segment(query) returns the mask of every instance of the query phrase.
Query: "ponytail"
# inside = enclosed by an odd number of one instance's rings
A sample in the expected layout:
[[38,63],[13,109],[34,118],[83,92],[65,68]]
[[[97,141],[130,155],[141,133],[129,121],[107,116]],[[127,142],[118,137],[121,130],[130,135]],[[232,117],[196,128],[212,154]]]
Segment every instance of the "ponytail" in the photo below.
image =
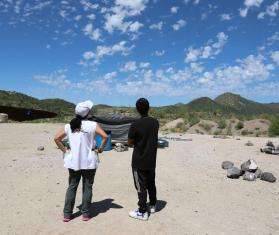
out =
[[77,116],[70,121],[70,126],[72,133],[76,131],[79,131],[81,128],[82,121],[82,117],[78,115],[75,115]]

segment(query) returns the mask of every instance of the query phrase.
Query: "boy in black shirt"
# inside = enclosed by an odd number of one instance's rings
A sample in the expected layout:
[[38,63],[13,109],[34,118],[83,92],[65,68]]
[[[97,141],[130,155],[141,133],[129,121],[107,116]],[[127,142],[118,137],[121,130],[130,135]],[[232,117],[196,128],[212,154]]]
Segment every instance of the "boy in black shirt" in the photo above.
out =
[[156,204],[157,200],[156,195],[155,176],[156,158],[157,152],[158,136],[159,124],[157,120],[153,118],[148,116],[149,107],[149,103],[145,98],[140,98],[136,103],[137,110],[141,116],[141,118],[131,124],[128,136],[128,144],[134,147],[132,158],[132,168],[134,181],[138,194],[139,201],[138,202],[139,209],[130,212],[129,216],[137,219],[146,220],[148,219],[147,204],[147,191],[149,196],[150,202],[150,213],[155,213],[156,209]]

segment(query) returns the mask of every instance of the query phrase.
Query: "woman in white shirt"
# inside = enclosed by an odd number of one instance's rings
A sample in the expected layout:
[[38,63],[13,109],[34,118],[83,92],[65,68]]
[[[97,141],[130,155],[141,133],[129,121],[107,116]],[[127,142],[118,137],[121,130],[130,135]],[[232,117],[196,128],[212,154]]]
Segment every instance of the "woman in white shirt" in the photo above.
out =
[[[83,182],[82,208],[81,209],[83,221],[87,221],[91,218],[90,213],[90,209],[92,197],[92,188],[95,174],[99,164],[98,153],[102,152],[107,140],[107,135],[97,123],[93,121],[85,120],[93,106],[93,104],[90,100],[77,104],[75,110],[76,116],[70,123],[65,125],[64,129],[60,130],[56,135],[54,140],[58,147],[64,153],[64,165],[69,171],[69,186],[66,193],[64,209],[64,216],[63,221],[68,222],[72,219],[72,215],[76,197],[76,193],[81,177]],[[92,151],[95,147],[95,137],[96,133],[102,137],[102,142],[97,151]],[[62,143],[62,141],[66,136],[69,140],[70,149],[67,149]]]

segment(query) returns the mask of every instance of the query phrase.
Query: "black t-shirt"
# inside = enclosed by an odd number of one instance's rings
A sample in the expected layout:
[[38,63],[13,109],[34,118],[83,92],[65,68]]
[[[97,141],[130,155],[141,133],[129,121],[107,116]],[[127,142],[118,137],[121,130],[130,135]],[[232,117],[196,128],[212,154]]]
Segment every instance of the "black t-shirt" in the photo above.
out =
[[134,147],[132,159],[132,167],[138,169],[155,169],[156,165],[157,146],[158,142],[158,136],[159,124],[157,120],[151,117],[143,117],[137,120],[131,124],[129,131],[128,138],[134,140]]

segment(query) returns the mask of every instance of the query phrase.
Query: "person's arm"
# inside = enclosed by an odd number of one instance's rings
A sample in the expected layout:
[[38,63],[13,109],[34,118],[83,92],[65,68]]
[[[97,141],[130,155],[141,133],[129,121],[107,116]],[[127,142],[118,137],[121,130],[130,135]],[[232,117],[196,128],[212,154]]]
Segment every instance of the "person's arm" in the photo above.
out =
[[129,130],[128,135],[128,145],[129,147],[133,147],[135,142],[135,134],[136,130],[135,132],[135,127],[134,123],[132,123]]
[[96,134],[100,135],[102,139],[102,141],[100,147],[98,148],[98,152],[101,153],[102,153],[107,141],[108,136],[107,135],[104,131],[99,125],[100,124],[97,124],[96,129]]
[[66,153],[67,149],[63,144],[62,141],[66,136],[65,130],[63,129],[61,129],[55,136],[54,140],[58,148],[64,153]]

